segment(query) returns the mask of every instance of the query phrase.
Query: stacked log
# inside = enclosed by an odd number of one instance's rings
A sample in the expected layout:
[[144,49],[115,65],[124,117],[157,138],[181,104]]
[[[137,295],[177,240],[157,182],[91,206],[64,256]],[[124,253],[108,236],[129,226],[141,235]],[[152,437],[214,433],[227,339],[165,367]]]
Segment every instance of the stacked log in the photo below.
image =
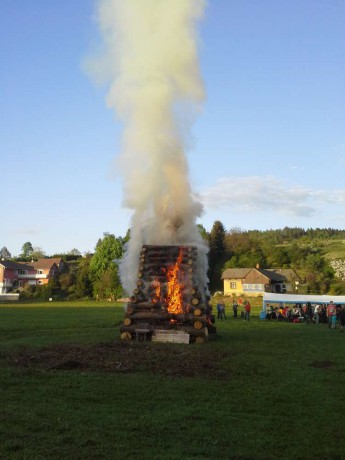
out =
[[[193,246],[160,246],[144,245],[140,253],[137,280],[137,286],[134,291],[127,306],[123,324],[120,328],[122,339],[133,339],[136,335],[136,331],[144,323],[154,335],[155,330],[182,330],[188,333],[192,342],[194,341],[200,343],[207,340],[209,333],[216,332],[212,322],[211,307],[206,292],[206,286],[203,293],[198,283],[196,270],[197,266],[197,248]],[[173,313],[169,310],[169,302],[167,295],[168,270],[178,264],[177,278],[181,287],[182,311]]]

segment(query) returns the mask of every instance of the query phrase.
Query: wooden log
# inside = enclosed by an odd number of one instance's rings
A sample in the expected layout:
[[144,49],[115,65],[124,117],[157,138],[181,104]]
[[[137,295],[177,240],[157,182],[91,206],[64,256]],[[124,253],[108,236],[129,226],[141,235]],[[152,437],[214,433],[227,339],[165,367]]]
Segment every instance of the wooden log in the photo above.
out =
[[202,312],[203,311],[199,308],[195,308],[193,312],[194,316],[199,316],[197,317],[201,316]]
[[121,325],[120,328],[119,327],[121,333],[124,332],[128,332],[132,334],[135,333],[136,326],[137,325],[133,324],[128,326]]
[[143,292],[140,292],[139,294],[131,296],[130,298],[130,302],[134,304],[134,303],[138,303],[146,301],[147,297]]
[[166,283],[167,281],[167,279],[166,275],[159,273],[158,271],[156,272],[148,271],[150,272],[145,273],[145,278],[150,286],[150,287],[154,287],[153,283],[157,282],[160,283]]
[[146,252],[145,255],[146,258],[152,258],[163,257],[171,259],[175,259],[183,257],[185,258],[188,257],[197,257],[197,252],[193,251],[189,251],[183,250],[182,251],[176,250],[165,250],[159,249],[161,250],[151,250]]
[[206,337],[204,336],[197,336],[195,339],[195,343],[200,344],[205,343],[206,341]]
[[130,332],[126,331],[127,332],[122,332],[120,336],[121,340],[131,340],[132,338],[132,334]]
[[148,312],[142,311],[140,312],[136,312],[130,315],[131,316],[127,319],[134,320],[144,319],[147,320],[165,320],[170,318],[172,316],[167,313],[162,313]]
[[[148,261],[143,269],[143,271],[151,270],[152,271],[156,272],[160,270],[162,272],[166,271],[172,268],[173,267],[175,267],[176,261],[172,261],[164,259],[165,260],[153,261]],[[182,271],[186,271],[190,268],[197,267],[196,263],[188,263],[188,261],[182,261],[178,266],[179,270]]]
[[135,310],[134,307],[131,307],[127,306],[126,313],[128,315],[132,314]]
[[199,319],[195,321],[194,320],[193,327],[198,330],[199,330],[203,328],[203,322]]
[[133,313],[146,312],[154,314],[156,314],[159,312],[159,308],[150,308],[144,307],[140,304],[136,304],[136,306],[134,307],[127,307],[127,310],[125,314],[127,316],[131,316]]
[[123,323],[125,326],[129,326],[132,322],[131,318],[127,317],[125,317]]
[[168,255],[171,257],[176,257],[182,253],[182,255],[186,254],[197,253],[197,250],[191,250],[187,247],[182,247],[174,246],[176,247],[169,246],[171,247],[161,246],[155,246],[157,247],[153,247],[147,248],[147,251],[145,251],[145,254],[150,255],[157,254],[161,254]]
[[143,302],[137,303],[129,302],[127,305],[127,307],[133,307],[137,309],[158,309],[162,306],[160,302],[155,302],[145,301],[147,302]]
[[[204,322],[202,323],[207,323],[208,319],[207,319],[206,315],[201,315],[201,314],[198,316],[193,313],[182,313],[174,315],[174,319],[175,319],[180,322],[186,321],[190,321],[191,322],[197,320]],[[195,317],[196,315],[197,317],[197,318]]]
[[193,297],[191,302],[193,306],[194,305],[195,306],[199,304],[200,303],[200,299],[196,297]]

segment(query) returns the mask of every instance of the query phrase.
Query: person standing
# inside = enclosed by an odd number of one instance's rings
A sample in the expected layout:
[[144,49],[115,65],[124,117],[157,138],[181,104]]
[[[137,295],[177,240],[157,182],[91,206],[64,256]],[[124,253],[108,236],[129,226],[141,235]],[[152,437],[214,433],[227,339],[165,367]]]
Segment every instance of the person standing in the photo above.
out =
[[245,320],[248,321],[250,320],[250,316],[251,306],[250,302],[247,299],[245,302]]
[[223,300],[221,302],[221,319],[226,319],[225,304]]
[[327,307],[328,327],[333,329],[335,328],[336,318],[336,308],[333,302],[334,301],[330,301],[330,305],[329,303]]
[[220,300],[217,304],[217,319],[221,319],[221,309],[222,307],[221,304]]
[[340,332],[344,332],[345,320],[345,306],[344,303],[341,307],[339,314]]
[[236,319],[237,319],[238,309],[238,304],[236,299],[237,298],[233,299],[233,305],[232,303],[233,313],[233,318]]
[[314,309],[315,323],[318,324],[319,324],[319,320],[320,310],[321,306],[318,304],[317,304]]
[[305,317],[308,325],[311,322],[313,314],[312,307],[310,302],[308,302],[306,303],[305,312]]
[[225,310],[225,306],[224,301],[220,300],[217,305],[217,319],[226,319]]

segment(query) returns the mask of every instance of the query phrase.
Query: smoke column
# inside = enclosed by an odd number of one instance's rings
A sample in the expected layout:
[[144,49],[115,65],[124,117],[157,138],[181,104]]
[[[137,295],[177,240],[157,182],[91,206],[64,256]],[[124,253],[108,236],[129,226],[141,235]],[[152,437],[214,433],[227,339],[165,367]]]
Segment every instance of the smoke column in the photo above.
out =
[[120,166],[123,176],[124,206],[132,209],[131,238],[120,266],[121,281],[128,293],[132,293],[136,283],[139,253],[143,244],[180,245],[189,244],[198,245],[199,260],[199,280],[205,287],[207,282],[207,250],[198,231],[196,220],[202,213],[202,205],[195,199],[189,184],[188,167],[185,153],[190,127],[204,97],[204,91],[198,66],[196,25],[203,15],[205,4],[204,0],[99,0],[98,20],[106,48],[104,61],[111,76],[111,85],[107,97],[107,104],[116,110],[117,116],[123,121],[124,127],[121,149]]

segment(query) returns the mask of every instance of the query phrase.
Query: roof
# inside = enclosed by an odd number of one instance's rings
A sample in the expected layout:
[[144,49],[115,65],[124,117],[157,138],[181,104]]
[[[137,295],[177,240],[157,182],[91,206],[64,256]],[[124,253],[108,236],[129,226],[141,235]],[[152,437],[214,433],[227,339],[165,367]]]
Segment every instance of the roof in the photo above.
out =
[[44,259],[45,260],[49,260],[55,263],[59,266],[62,263],[64,263],[64,260],[60,257],[54,257],[56,258]]
[[259,272],[268,278],[273,281],[277,281],[277,282],[286,280],[285,276],[282,275],[275,272],[277,271],[274,270],[262,269],[258,268],[260,269],[255,269]]
[[280,274],[285,277],[285,279],[290,281],[293,280],[300,280],[300,278],[294,269],[288,268],[280,268],[272,270],[273,271],[276,273]]
[[264,276],[273,281],[279,282],[283,282],[290,279],[282,273],[277,272],[284,269],[279,269],[275,270],[271,269],[251,268],[229,268],[224,271],[222,275],[222,279],[245,279],[248,274],[253,270],[255,270],[260,273]]
[[32,269],[32,265],[28,263],[11,261],[7,260],[1,260],[0,263],[0,265],[4,266],[5,268],[12,269]]
[[61,261],[61,259],[57,258],[53,258],[51,259],[41,259],[36,262],[32,262],[30,265],[36,269],[50,269],[54,264],[58,265],[57,261]]
[[229,268],[224,271],[222,275],[222,279],[244,279],[249,272],[249,271],[253,270],[250,268]]
[[54,264],[58,266],[57,262],[63,260],[59,258],[53,258],[51,259],[41,259],[36,262],[18,262],[6,260],[0,260],[0,265],[4,266],[5,268],[12,269],[25,269],[29,270],[46,269],[51,269],[51,268]]

